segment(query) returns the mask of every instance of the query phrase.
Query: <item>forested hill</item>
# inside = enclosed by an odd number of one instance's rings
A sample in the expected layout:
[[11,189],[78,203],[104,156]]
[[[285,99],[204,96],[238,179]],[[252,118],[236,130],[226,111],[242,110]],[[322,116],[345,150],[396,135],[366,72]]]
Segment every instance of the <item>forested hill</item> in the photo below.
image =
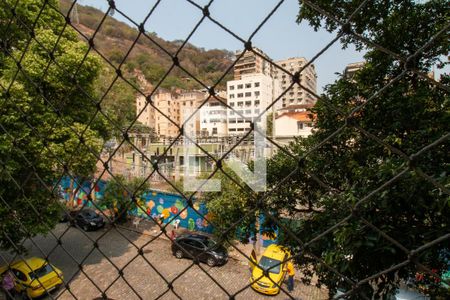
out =
[[[232,63],[233,53],[229,51],[216,49],[207,51],[190,44],[187,44],[178,56],[181,63],[190,73],[202,80],[205,84],[211,85],[218,80]],[[161,79],[172,63],[171,59],[167,54],[148,38],[141,36],[126,60],[123,67],[125,72],[133,73],[135,69],[140,70],[148,81],[154,85]],[[116,65],[120,63],[138,35],[138,30],[108,15],[95,37],[95,48]],[[78,13],[79,23],[74,25],[89,38],[97,28],[104,15],[102,11],[89,6],[78,5]],[[172,88],[176,87],[186,89],[201,88],[198,84],[178,68],[175,68],[160,86],[164,88]],[[183,41],[166,41],[153,33],[147,33],[156,42],[170,53],[174,55]],[[70,0],[60,0],[62,13],[67,13],[72,3]],[[221,81],[220,87],[225,87],[225,81]]]

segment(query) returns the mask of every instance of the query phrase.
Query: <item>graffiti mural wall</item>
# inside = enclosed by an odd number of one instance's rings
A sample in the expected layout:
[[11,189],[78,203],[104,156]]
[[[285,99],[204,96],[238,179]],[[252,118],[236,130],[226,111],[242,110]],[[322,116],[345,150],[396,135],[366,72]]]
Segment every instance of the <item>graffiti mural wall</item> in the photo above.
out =
[[[179,222],[179,226],[192,230],[202,231],[212,233],[212,226],[200,216],[203,215],[209,220],[209,216],[205,204],[193,201],[195,210],[189,207],[184,209],[187,205],[185,200],[180,195],[165,192],[148,190],[139,201],[139,208],[130,213],[143,218],[149,219],[150,217],[155,218],[163,213],[164,219],[163,223],[173,222]],[[68,201],[73,197],[73,206],[92,206],[92,203],[88,201],[88,194],[91,188],[92,182],[85,182],[78,184],[76,180],[65,177],[60,181],[59,190],[60,197]],[[98,181],[94,188],[94,193],[90,194],[94,200],[102,199],[106,183],[105,181]],[[196,209],[200,214],[195,211]]]
[[[91,189],[91,182],[87,181],[81,183],[77,180],[74,180],[68,177],[64,177],[60,182],[58,188],[60,197],[68,202],[72,197],[73,201],[72,206],[80,206],[85,205],[89,207],[92,206],[92,203],[88,202],[88,194]],[[94,188],[94,192],[90,194],[94,200],[102,198],[104,188],[106,183],[105,181],[98,181]]]
[[[185,210],[186,203],[182,197],[178,195],[165,192],[155,191],[149,191],[140,199],[139,206],[145,209],[145,213],[141,208],[136,209],[133,214],[149,219],[148,215],[155,218],[162,214],[164,217],[163,223],[171,222],[173,224],[175,220],[179,220],[179,226],[192,230],[197,230],[207,232],[212,232],[212,226],[200,216],[204,214],[208,220],[210,217],[204,204],[198,202],[194,202],[194,206],[195,210],[189,207]],[[195,211],[196,209],[200,214]]]

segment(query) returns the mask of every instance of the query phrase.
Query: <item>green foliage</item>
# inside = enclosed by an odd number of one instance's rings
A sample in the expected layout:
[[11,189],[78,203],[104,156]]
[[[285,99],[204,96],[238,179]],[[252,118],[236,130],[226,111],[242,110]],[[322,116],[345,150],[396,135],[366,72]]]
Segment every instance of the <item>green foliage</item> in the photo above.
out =
[[[418,174],[423,172],[448,189],[450,185],[448,174],[449,165],[448,156],[449,143],[448,139],[417,157],[411,165],[405,157],[372,139],[366,132],[409,156],[447,134],[450,118],[448,93],[438,88],[413,73],[409,72],[371,101],[366,101],[404,70],[404,66],[390,56],[375,48],[370,48],[349,34],[342,39],[345,47],[351,42],[359,48],[368,48],[365,67],[350,81],[343,78],[328,86],[313,111],[317,116],[316,132],[307,139],[298,139],[286,149],[299,158],[307,154],[301,163],[280,151],[269,163],[268,181],[273,187],[293,171],[295,173],[276,187],[277,191],[269,203],[274,211],[301,221],[289,229],[304,241],[310,241],[349,216],[348,220],[308,246],[305,252],[289,234],[281,242],[305,254],[296,261],[304,270],[306,280],[317,274],[319,284],[326,284],[332,294],[340,284],[349,290],[352,286],[331,270],[311,257],[311,253],[323,259],[327,265],[354,280],[361,280],[409,259],[407,253],[380,234],[378,229],[408,249],[416,249],[448,233],[450,214],[450,196]],[[427,43],[432,36],[447,25],[449,6],[448,1],[376,1],[367,3],[352,20],[352,27],[355,32],[369,36],[375,43],[402,55],[409,55]],[[415,274],[418,268],[412,263],[394,272],[390,272],[360,286],[358,291],[381,299],[398,286],[400,282]],[[434,64],[442,65],[441,57],[446,55],[449,47],[448,37],[444,34],[421,52],[410,66],[426,74]],[[315,4],[344,21],[363,1],[316,1]],[[417,254],[417,261],[431,268],[442,268],[441,251],[450,247],[447,239],[432,247],[427,248]],[[340,28],[336,22],[324,17],[309,7],[302,5],[298,21],[307,21],[318,30],[323,24],[328,31]],[[398,174],[405,169],[405,174],[394,183],[361,202],[368,195]],[[346,124],[350,125],[320,147],[315,147]],[[361,103],[366,105],[347,122],[346,116]],[[440,77],[441,84],[448,85],[450,77],[446,74]],[[320,181],[315,180],[310,174],[315,175]]]
[[127,218],[127,213],[137,208],[136,204],[142,196],[150,187],[147,181],[142,178],[133,178],[129,180],[122,176],[119,175],[108,181],[105,188],[104,197],[99,201],[99,205],[103,206],[110,210],[111,214],[114,218],[115,222],[120,223],[126,222]]
[[120,136],[123,131],[131,125],[136,116],[136,109],[135,102],[136,94],[134,88],[128,83],[118,78],[111,87],[116,75],[112,68],[103,63],[102,66],[102,72],[97,81],[95,94],[96,93],[98,99],[102,99],[101,106],[102,110],[107,116],[109,120],[107,121],[110,131],[113,136]]
[[[225,166],[222,171],[217,172],[212,179],[220,180],[221,184],[221,192],[205,192],[202,196],[206,204],[208,212],[211,216],[214,227],[214,234],[220,237],[225,237],[230,240],[234,240],[238,231],[243,243],[249,240],[244,238],[249,236],[253,233],[257,212],[249,213],[254,208],[256,203],[254,198],[252,197],[253,193],[250,188],[245,185],[239,178],[235,172],[228,167]],[[230,177],[237,181],[244,189],[241,189]],[[235,224],[239,221],[238,227]],[[225,173],[230,176],[225,175]]]
[[[54,183],[66,168],[71,174],[78,176],[89,176],[95,171],[96,155],[101,151],[102,138],[107,134],[102,123],[98,119],[88,125],[95,111],[95,106],[91,105],[89,97],[93,95],[94,83],[99,71],[99,60],[91,54],[87,56],[84,63],[80,65],[87,50],[86,46],[78,41],[75,32],[67,28],[60,34],[65,20],[49,5],[58,7],[57,1],[32,0],[16,1],[9,0],[0,2],[0,32],[5,39],[0,54],[0,153],[1,160],[0,167],[0,247],[10,249],[25,237],[45,233],[57,223],[59,211],[55,196],[51,191]],[[77,69],[77,87],[71,77]],[[52,51],[55,62],[50,61],[48,52]],[[30,31],[34,23],[33,38],[30,38]],[[15,7],[15,17],[12,17],[11,7]],[[36,22],[36,19],[42,7],[45,7]],[[20,70],[16,63],[20,60]],[[4,21],[12,18],[12,22]],[[82,136],[83,143],[79,143]]]

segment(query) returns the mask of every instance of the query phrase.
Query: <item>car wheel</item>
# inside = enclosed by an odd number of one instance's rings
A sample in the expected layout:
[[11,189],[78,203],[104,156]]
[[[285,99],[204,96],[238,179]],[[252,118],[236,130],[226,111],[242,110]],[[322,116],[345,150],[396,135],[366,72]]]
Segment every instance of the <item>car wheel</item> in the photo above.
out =
[[175,253],[175,257],[179,259],[183,258],[183,252],[181,250],[177,250]]
[[90,228],[86,225],[83,225],[82,228],[84,231],[88,231],[89,229]]
[[208,266],[212,267],[216,265],[216,260],[212,257],[208,257],[207,261],[206,262]]

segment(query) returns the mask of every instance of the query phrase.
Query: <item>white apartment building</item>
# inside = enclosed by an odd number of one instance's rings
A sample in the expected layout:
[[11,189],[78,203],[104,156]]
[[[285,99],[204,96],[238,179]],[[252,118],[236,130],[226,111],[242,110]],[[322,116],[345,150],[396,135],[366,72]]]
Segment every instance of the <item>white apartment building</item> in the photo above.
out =
[[[276,104],[277,109],[290,110],[295,111],[295,105],[314,104],[317,99],[313,94],[302,88],[298,84],[294,84],[287,92]],[[311,92],[317,93],[317,77],[314,65],[312,63],[300,73],[300,82],[302,86],[307,87]],[[295,57],[284,60],[276,61],[275,63],[283,68],[293,74],[298,71],[307,64],[307,60],[302,57]],[[288,89],[292,81],[291,75],[275,67],[273,71],[274,80],[279,82],[280,88],[280,93],[281,93]]]
[[221,97],[215,96],[222,101],[220,101],[213,97],[211,97],[205,105],[201,107],[200,114],[200,120],[201,136],[207,136],[222,137],[228,135],[227,118],[227,108],[224,103],[227,103],[227,99]]
[[[228,135],[241,135],[250,130],[250,122],[253,122],[267,107],[273,100],[273,81],[271,77],[263,74],[253,74],[242,76],[240,80],[235,80],[227,82],[227,100],[228,104],[233,110],[229,109],[227,113],[228,121],[227,119]],[[238,111],[243,117],[239,116]],[[263,124],[259,123],[260,127]]]

